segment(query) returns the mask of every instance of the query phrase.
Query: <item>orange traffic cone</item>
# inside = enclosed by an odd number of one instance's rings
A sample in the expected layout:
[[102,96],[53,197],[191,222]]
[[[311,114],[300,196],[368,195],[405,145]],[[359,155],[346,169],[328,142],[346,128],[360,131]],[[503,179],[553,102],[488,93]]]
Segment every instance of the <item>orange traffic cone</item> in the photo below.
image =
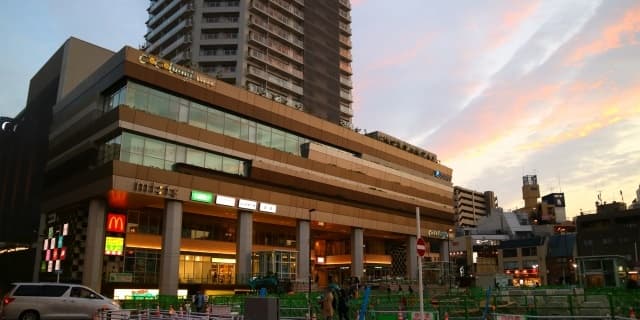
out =
[[445,312],[444,315],[444,320],[449,320],[449,317],[448,312]]
[[404,320],[403,313],[404,312],[400,311],[399,310],[397,319],[400,320]]
[[635,311],[633,307],[630,307],[629,318],[632,319],[636,319],[636,316]]

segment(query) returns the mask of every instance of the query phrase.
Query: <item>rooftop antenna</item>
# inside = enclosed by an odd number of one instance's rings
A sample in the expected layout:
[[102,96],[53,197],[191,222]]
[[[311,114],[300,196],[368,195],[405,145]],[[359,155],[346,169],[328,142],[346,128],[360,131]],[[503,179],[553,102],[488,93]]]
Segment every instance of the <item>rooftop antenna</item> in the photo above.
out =
[[618,191],[620,192],[621,200],[623,202],[624,202],[623,191],[622,190]]
[[559,177],[557,177],[558,182],[559,192],[562,193],[562,191],[561,182]]

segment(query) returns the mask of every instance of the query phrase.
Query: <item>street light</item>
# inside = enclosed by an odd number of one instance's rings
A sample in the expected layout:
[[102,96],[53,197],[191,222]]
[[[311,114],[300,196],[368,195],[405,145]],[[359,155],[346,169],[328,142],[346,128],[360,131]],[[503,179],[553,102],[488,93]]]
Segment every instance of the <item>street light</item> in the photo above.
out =
[[565,286],[566,284],[566,273],[565,271],[567,263],[567,258],[566,237],[566,228],[562,228],[558,231],[560,231],[563,243],[563,250],[562,257],[563,255],[562,264],[562,285]]
[[311,270],[312,270],[311,250],[313,246],[312,234],[311,217],[311,213],[317,210],[314,208],[312,208],[308,210],[309,232],[309,248],[308,271],[308,315],[310,320],[312,317],[311,291],[312,287],[312,274]]
[[451,262],[452,257],[450,236],[453,231],[454,230],[450,228],[446,231],[448,231],[447,235],[448,247],[449,262],[448,266],[449,292],[451,292],[452,284],[452,272],[451,268],[452,260]]

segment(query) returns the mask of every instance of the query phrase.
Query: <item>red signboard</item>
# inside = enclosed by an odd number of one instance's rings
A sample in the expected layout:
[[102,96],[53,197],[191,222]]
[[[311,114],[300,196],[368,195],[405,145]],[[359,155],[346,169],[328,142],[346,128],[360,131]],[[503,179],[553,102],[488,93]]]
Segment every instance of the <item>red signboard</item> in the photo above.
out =
[[108,213],[107,216],[106,227],[106,231],[116,233],[125,233],[126,231],[126,215],[124,214]]
[[66,247],[62,247],[60,250],[59,257],[60,260],[65,260],[66,256]]
[[58,249],[56,248],[55,247],[52,251],[52,260],[54,260],[54,261],[58,259]]
[[417,240],[417,246],[416,244],[417,250],[417,254],[421,257],[423,257],[427,251],[427,244],[422,237]]

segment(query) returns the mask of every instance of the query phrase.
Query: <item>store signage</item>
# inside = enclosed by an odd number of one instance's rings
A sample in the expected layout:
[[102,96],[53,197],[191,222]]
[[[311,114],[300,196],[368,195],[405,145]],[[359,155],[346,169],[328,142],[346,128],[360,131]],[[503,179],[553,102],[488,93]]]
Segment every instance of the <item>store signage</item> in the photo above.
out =
[[208,192],[193,190],[191,192],[191,198],[190,196],[191,201],[199,202],[212,203],[213,199],[213,194]]
[[43,250],[46,250],[44,251],[48,250],[49,239],[48,241],[48,239],[44,239]]
[[176,198],[178,194],[178,188],[173,186],[161,184],[153,182],[146,182],[134,181],[133,191],[137,192],[157,195],[172,198]]
[[124,238],[120,237],[113,237],[107,236],[105,239],[105,255],[116,255],[120,256],[123,255],[124,243]]
[[61,269],[61,264],[60,260],[56,260],[55,263],[55,264],[54,270],[56,271],[60,271]]
[[111,282],[128,283],[132,283],[133,281],[133,274],[131,273],[119,273],[113,272],[109,274],[109,281]]
[[61,235],[66,236],[68,235],[69,224],[67,223],[66,222],[63,226],[63,234]]
[[59,236],[58,239],[58,243],[57,247],[60,248],[64,247],[63,246],[63,236]]
[[63,247],[60,249],[59,260],[65,260],[66,258],[66,247]]
[[46,250],[45,257],[45,261],[50,261],[51,259],[51,250]]
[[266,203],[260,203],[260,208],[259,210],[263,212],[274,213],[276,212],[277,208],[278,207],[274,204]]
[[53,271],[53,267],[54,263],[51,259],[49,262],[48,260],[47,272],[51,272]]
[[256,210],[257,206],[257,202],[255,201],[248,200],[244,199],[239,199],[238,207],[243,209]]
[[125,233],[126,231],[126,215],[124,214],[108,213],[107,216],[106,227],[106,231],[116,233]]
[[174,64],[169,61],[161,59],[152,55],[145,54],[141,54],[138,59],[141,64],[148,64],[154,66],[159,69],[167,71],[171,73],[196,82],[208,86],[215,86],[216,80],[212,78],[199,73],[187,68]]
[[228,206],[235,206],[236,202],[235,203],[235,198],[226,196],[218,195],[216,197],[216,204]]
[[448,232],[444,231],[436,230],[427,230],[427,237],[431,238],[440,239],[448,239],[449,235],[448,236]]

